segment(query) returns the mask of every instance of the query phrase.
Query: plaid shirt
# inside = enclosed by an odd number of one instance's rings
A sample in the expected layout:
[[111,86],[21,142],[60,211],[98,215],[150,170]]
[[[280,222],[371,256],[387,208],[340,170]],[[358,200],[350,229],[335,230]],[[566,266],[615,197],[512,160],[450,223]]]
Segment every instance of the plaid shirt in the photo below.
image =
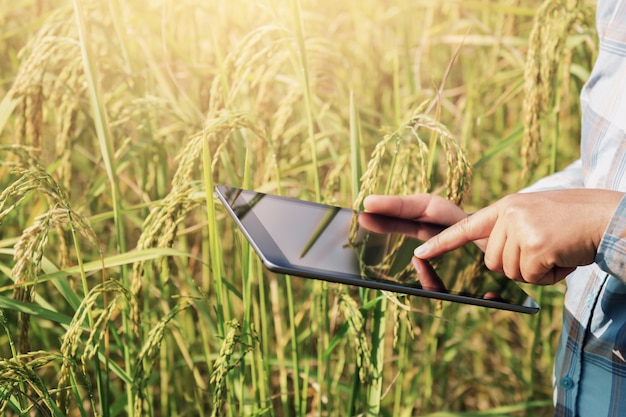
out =
[[[594,264],[579,268],[567,278],[562,334],[555,363],[554,378],[555,417],[593,417],[626,416],[626,197],[620,203],[601,241]],[[626,192],[626,1],[614,0],[598,0],[596,21],[600,43],[600,52],[592,72],[581,93],[582,117],[581,158],[564,170],[540,181],[525,191],[562,188],[601,188]]]

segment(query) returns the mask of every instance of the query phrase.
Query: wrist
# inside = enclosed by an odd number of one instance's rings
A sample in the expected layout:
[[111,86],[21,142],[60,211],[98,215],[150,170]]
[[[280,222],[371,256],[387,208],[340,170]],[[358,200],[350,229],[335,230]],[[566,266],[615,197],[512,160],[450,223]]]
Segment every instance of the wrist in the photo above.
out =
[[620,198],[616,206],[612,211],[606,226],[601,236],[597,249],[595,260],[596,264],[604,271],[622,280],[626,280],[626,195],[620,192]]

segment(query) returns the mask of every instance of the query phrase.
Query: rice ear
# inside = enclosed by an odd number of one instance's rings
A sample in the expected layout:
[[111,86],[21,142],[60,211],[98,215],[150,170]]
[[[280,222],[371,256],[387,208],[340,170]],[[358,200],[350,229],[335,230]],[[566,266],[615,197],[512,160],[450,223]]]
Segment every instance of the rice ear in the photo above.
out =
[[367,383],[374,370],[371,361],[372,354],[370,345],[366,335],[365,320],[355,300],[343,289],[339,295],[339,306],[343,316],[347,323],[349,336],[351,342],[356,350],[356,363],[358,370],[360,379],[363,383]]
[[235,348],[240,342],[240,325],[237,319],[233,319],[225,324],[229,329],[224,339],[218,356],[213,365],[213,370],[210,377],[209,382],[214,385],[214,402],[211,417],[220,415],[226,388],[226,377],[228,373],[234,366],[230,362]]
[[[539,9],[534,21],[534,25],[530,35],[524,74],[524,97],[522,111],[524,130],[523,141],[521,150],[522,164],[522,178],[526,178],[531,171],[537,166],[539,160],[540,146],[542,140],[541,129],[541,121],[547,112],[555,94],[562,94],[562,90],[568,88],[560,82],[555,93],[555,78],[561,65],[571,66],[571,59],[565,59],[567,55],[566,42],[578,24],[585,23],[590,25],[593,14],[583,0],[546,0]],[[569,68],[565,68],[563,72],[569,72]]]
[[[375,147],[367,167],[361,179],[361,186],[353,207],[359,207],[366,195],[378,192],[400,194],[431,191],[431,178],[437,178],[437,173],[431,172],[433,168],[430,160],[436,156],[437,144],[443,152],[446,164],[445,180],[447,197],[456,204],[460,204],[469,189],[472,173],[471,165],[466,154],[450,131],[443,124],[420,112],[425,107],[421,105],[416,113],[396,130],[385,135]],[[386,185],[381,191],[382,183]]]

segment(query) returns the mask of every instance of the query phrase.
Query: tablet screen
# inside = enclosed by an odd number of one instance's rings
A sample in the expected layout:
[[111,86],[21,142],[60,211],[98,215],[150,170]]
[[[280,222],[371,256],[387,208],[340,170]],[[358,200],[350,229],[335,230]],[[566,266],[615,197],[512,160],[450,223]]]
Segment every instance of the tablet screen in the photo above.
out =
[[442,229],[438,226],[288,198],[225,186],[217,186],[216,193],[262,260],[266,267],[275,272],[414,295],[530,313],[538,312],[538,306],[515,282],[486,270],[483,265],[480,251],[471,244],[429,262],[413,258],[413,250],[423,241]]

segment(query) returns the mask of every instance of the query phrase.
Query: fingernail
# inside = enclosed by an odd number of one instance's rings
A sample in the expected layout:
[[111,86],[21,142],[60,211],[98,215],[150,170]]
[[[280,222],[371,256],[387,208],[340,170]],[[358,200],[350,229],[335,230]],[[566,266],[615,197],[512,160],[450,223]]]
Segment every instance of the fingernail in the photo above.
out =
[[430,250],[432,246],[428,243],[424,243],[415,249],[414,254],[416,257],[421,258],[425,256]]

